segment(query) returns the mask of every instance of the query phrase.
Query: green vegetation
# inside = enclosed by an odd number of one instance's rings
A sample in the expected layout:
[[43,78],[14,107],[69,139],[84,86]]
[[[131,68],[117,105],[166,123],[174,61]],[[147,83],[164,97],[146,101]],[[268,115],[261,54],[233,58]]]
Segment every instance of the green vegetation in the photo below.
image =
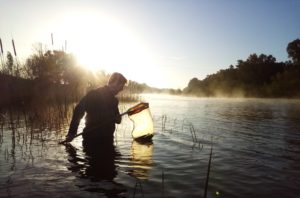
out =
[[206,97],[219,97],[217,96],[227,97],[300,97],[300,40],[296,39],[288,44],[287,49],[288,57],[292,60],[285,62],[276,62],[276,58],[271,55],[259,54],[261,55],[253,54],[250,55],[246,61],[238,60],[236,66],[231,65],[228,69],[221,70],[214,74],[208,76],[202,80],[195,78],[191,79],[188,85],[184,90],[184,94]]

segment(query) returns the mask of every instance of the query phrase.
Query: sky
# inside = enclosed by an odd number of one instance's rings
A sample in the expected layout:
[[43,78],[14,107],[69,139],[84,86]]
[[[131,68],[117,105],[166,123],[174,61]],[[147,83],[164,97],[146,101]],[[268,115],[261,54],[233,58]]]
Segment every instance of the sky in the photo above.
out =
[[[168,0],[55,0],[50,1],[36,0],[0,0],[0,37],[2,41],[5,55],[7,51],[13,52],[11,40],[14,39],[19,60],[24,61],[32,54],[37,43],[41,43],[48,49],[64,49],[69,53],[74,54],[80,64],[93,71],[104,70],[109,73],[116,71],[124,74],[128,79],[160,88],[184,89],[192,78],[204,79],[208,75],[237,64],[237,60],[246,60],[251,53],[273,55],[279,62],[288,60],[286,49],[288,43],[300,37],[300,0]],[[53,33],[53,46],[51,39]]]

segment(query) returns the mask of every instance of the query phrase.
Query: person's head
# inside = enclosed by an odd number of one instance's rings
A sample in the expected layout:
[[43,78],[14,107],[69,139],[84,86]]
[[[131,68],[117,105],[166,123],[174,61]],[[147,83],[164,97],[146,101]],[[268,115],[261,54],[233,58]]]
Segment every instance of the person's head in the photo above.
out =
[[113,93],[115,95],[119,93],[119,92],[123,90],[124,87],[127,82],[127,79],[121,74],[116,72],[114,73],[110,76],[110,77],[108,81],[108,86]]

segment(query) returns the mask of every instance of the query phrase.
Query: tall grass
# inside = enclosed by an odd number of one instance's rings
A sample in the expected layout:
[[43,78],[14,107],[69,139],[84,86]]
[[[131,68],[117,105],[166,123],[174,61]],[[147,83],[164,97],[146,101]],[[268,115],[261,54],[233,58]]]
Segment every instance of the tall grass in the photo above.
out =
[[5,110],[2,110],[0,118],[0,144],[3,140],[5,134],[9,136],[9,130],[12,138],[12,148],[17,143],[21,145],[31,145],[34,141],[38,141],[43,142],[55,139],[61,139],[65,134],[65,129],[68,125],[73,110],[72,105],[65,107],[61,105],[45,105],[43,106],[39,106],[28,108],[21,109],[15,108],[9,108]]

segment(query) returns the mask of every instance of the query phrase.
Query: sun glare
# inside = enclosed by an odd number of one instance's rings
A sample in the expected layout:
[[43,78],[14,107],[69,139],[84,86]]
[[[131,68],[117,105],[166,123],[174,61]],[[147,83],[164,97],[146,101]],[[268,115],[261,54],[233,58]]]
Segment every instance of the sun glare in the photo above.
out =
[[108,72],[112,72],[116,71],[124,73],[129,79],[140,82],[150,82],[154,80],[153,76],[157,75],[158,69],[154,57],[145,41],[131,28],[118,19],[105,14],[94,13],[90,12],[82,13],[84,12],[68,14],[63,18],[60,28],[65,36],[68,43],[67,46],[67,51],[74,54],[81,65],[92,71],[103,70]]

